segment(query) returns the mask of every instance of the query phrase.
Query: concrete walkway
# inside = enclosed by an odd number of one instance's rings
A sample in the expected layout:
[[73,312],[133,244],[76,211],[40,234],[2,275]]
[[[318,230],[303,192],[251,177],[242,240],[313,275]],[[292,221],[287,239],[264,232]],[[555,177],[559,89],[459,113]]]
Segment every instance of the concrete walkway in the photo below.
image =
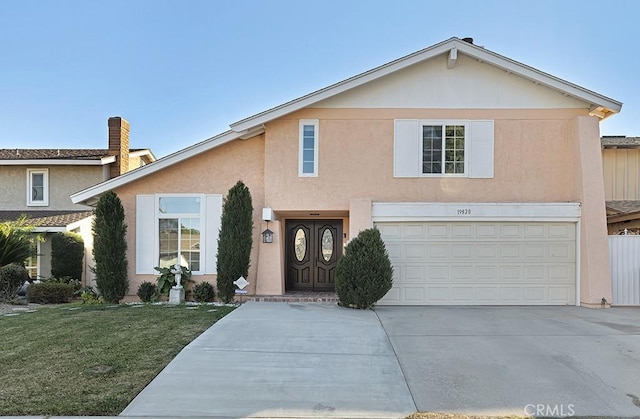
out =
[[186,347],[131,403],[120,416],[266,417],[403,418],[417,410],[391,344],[375,313],[371,311],[344,309],[334,305],[251,302],[243,305],[221,320]]

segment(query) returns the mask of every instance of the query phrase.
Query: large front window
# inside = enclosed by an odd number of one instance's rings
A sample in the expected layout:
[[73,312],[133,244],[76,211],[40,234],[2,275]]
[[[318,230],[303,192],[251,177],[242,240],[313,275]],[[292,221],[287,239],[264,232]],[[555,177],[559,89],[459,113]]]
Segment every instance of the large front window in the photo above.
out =
[[422,125],[422,174],[465,174],[465,125]]
[[200,252],[201,244],[201,226],[200,222],[201,206],[201,198],[190,196],[172,196],[168,197],[160,197],[158,202],[159,216],[158,222],[159,232],[159,267],[169,267],[177,263],[188,268],[192,271],[200,271],[201,256]]

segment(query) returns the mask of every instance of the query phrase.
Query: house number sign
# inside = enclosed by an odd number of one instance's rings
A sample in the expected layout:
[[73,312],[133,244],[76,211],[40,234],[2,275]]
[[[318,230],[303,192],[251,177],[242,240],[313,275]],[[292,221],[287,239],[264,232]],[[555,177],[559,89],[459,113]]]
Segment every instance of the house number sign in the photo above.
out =
[[471,215],[471,209],[469,208],[461,208],[457,209],[457,215]]

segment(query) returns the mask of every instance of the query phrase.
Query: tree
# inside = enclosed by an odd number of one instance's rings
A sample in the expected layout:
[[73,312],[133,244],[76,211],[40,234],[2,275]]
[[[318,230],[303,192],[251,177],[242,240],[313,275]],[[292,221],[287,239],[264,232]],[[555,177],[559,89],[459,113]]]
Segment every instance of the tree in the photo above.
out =
[[366,309],[370,308],[390,290],[392,286],[393,269],[379,231],[375,228],[364,230],[346,246],[344,255],[338,262],[335,281],[336,291],[341,305],[354,308]]
[[252,232],[253,228],[253,211],[251,194],[248,188],[242,181],[238,181],[229,191],[223,206],[220,232],[218,242],[217,267],[217,285],[219,297],[225,302],[233,301],[235,293],[235,287],[233,282],[241,276],[247,277],[250,264],[250,256],[253,240]]
[[96,275],[97,286],[105,301],[111,303],[119,303],[128,290],[128,281],[127,274],[128,264],[126,256],[127,245],[126,240],[126,233],[127,227],[124,221],[125,217],[121,201],[114,192],[109,191],[102,196],[98,202],[92,227],[94,239],[93,253],[95,261],[94,271]]
[[32,241],[34,237],[31,233],[34,226],[30,226],[26,217],[22,216],[18,220],[5,222],[0,223],[0,267],[13,263],[23,264],[31,254]]
[[56,278],[69,277],[76,280],[81,280],[82,278],[84,251],[84,243],[81,237],[77,234],[69,232],[60,232],[53,235],[51,241],[51,275]]

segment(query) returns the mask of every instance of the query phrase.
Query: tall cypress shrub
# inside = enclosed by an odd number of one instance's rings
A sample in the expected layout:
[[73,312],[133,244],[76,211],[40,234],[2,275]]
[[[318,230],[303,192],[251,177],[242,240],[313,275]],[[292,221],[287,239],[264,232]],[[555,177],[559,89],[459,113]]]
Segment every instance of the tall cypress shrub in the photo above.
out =
[[81,280],[82,278],[84,251],[84,243],[81,237],[77,234],[69,232],[60,232],[54,234],[51,239],[51,275],[56,278],[69,277],[76,280]]
[[98,202],[92,227],[94,239],[93,253],[95,261],[94,271],[96,275],[97,286],[105,301],[111,303],[118,303],[124,296],[128,289],[127,269],[128,265],[126,254],[127,245],[126,240],[126,233],[127,227],[124,221],[124,211],[121,201],[114,192],[110,191],[102,196]]
[[393,269],[380,233],[375,227],[362,231],[346,246],[344,256],[339,260],[336,271],[335,288],[341,306],[364,309],[370,308],[391,289],[393,280]]
[[221,225],[218,242],[217,267],[217,285],[219,297],[225,302],[233,301],[235,293],[235,286],[233,282],[241,276],[247,277],[250,264],[250,254],[252,246],[253,214],[252,200],[249,189],[242,181],[238,181],[229,191],[223,206]]

